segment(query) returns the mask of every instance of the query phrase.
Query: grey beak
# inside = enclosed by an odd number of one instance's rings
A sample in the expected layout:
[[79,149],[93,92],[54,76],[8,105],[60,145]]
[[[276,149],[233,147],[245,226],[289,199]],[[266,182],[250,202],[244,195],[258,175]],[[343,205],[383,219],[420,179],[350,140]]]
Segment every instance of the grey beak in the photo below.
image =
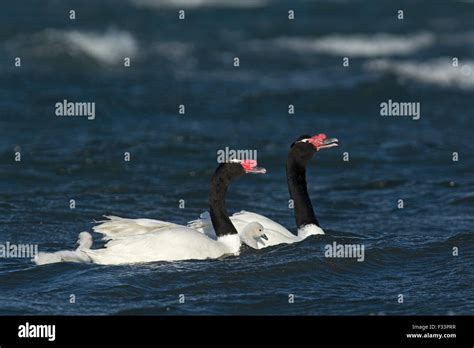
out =
[[336,138],[325,138],[327,139],[323,140],[322,145],[327,145],[325,146],[329,145],[336,144],[338,143],[338,139]]
[[268,240],[268,237],[264,234],[259,237],[263,238],[264,240]]

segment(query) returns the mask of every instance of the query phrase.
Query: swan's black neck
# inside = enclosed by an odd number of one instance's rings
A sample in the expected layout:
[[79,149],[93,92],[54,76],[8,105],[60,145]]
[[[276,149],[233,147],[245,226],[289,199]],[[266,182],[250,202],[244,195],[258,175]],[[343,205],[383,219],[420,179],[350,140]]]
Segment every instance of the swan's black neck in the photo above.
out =
[[299,149],[295,149],[296,146],[289,150],[286,169],[287,171],[287,175],[288,187],[291,199],[293,200],[294,205],[294,209],[297,227],[300,228],[306,225],[311,224],[320,225],[315,215],[311,201],[307,190],[306,175],[306,166],[313,153],[309,156],[307,153],[301,154]]
[[244,174],[244,172],[240,165],[241,164],[232,164],[227,163],[219,165],[212,178],[211,183],[209,196],[210,212],[211,219],[216,235],[219,237],[238,233],[231,221],[228,215],[225,205],[225,199],[228,187],[232,180]]

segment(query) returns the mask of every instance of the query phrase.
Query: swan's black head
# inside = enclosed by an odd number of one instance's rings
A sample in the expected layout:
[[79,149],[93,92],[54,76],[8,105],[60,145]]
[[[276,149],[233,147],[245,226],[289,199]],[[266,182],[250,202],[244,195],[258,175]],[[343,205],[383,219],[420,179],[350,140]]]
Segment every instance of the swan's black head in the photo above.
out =
[[234,160],[234,161],[223,163],[218,166],[216,172],[228,178],[228,179],[232,179],[237,178],[245,174],[266,174],[266,169],[262,167],[258,167],[256,160]]
[[300,136],[295,142],[291,144],[289,155],[295,160],[303,165],[306,165],[316,152],[322,149],[338,146],[338,138],[329,138],[324,134],[318,134],[314,136],[306,135]]

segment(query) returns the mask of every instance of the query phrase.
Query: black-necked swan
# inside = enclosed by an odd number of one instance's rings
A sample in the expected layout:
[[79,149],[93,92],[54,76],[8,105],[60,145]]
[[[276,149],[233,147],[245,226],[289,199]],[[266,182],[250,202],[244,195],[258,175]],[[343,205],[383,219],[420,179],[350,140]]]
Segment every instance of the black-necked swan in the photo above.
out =
[[[251,212],[243,211],[233,214],[230,219],[238,231],[243,242],[252,248],[259,249],[279,244],[289,244],[298,242],[312,235],[320,235],[325,234],[315,215],[311,201],[308,193],[306,179],[306,166],[315,153],[319,150],[338,146],[338,139],[334,138],[329,138],[324,134],[319,134],[312,137],[305,135],[301,136],[291,145],[286,162],[287,181],[290,197],[293,201],[294,205],[294,212],[298,229],[297,236],[281,225],[262,215]],[[240,232],[251,221],[256,221],[263,225],[268,239],[257,244],[248,241],[246,236]],[[212,226],[209,214],[206,212],[202,214],[199,219],[188,222],[188,226],[210,236],[214,235],[214,230]]]
[[[162,261],[169,261],[207,259],[214,259],[229,255],[236,255],[240,252],[241,240],[237,231],[228,216],[225,205],[225,198],[228,187],[231,181],[247,173],[265,173],[266,169],[258,167],[256,161],[240,161],[220,164],[212,177],[209,198],[211,220],[216,232],[217,239],[210,238],[204,234],[189,227],[158,221],[154,224],[156,228],[140,234],[128,233],[119,233],[115,235],[108,235],[109,240],[103,249],[90,249],[91,245],[87,245],[83,248],[78,248],[76,252],[87,256],[91,262],[98,264],[114,265]],[[258,240],[266,238],[263,226],[257,222],[250,222],[243,228],[243,234],[250,238]],[[51,254],[39,253],[34,261],[38,264],[51,263]],[[130,219],[125,219],[124,226],[122,232],[141,224],[144,219],[139,219],[139,224],[129,223]],[[152,220],[146,219],[145,223],[153,226]],[[64,260],[54,261],[52,262],[60,262]],[[81,262],[79,259],[74,262]]]

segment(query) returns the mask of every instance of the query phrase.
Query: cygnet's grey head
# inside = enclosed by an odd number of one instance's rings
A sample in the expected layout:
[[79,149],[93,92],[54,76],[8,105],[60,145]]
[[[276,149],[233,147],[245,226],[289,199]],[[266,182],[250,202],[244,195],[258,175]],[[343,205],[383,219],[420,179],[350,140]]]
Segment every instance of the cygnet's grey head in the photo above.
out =
[[256,222],[252,222],[247,224],[243,231],[243,242],[251,247],[258,249],[258,244],[265,245],[265,241],[269,239],[265,234],[264,227],[260,223]]
[[77,244],[79,249],[90,249],[92,246],[93,242],[91,234],[87,232],[81,232],[78,237],[78,239],[76,243]]

